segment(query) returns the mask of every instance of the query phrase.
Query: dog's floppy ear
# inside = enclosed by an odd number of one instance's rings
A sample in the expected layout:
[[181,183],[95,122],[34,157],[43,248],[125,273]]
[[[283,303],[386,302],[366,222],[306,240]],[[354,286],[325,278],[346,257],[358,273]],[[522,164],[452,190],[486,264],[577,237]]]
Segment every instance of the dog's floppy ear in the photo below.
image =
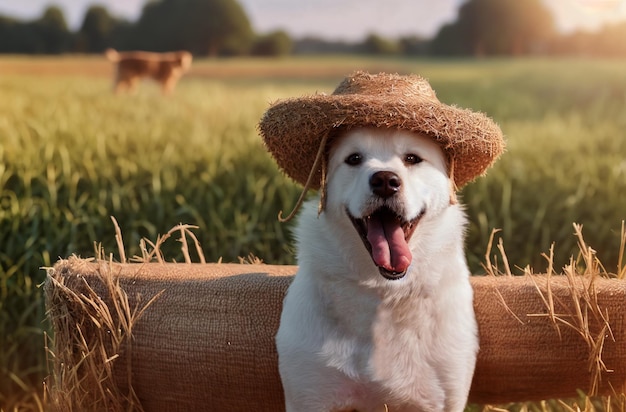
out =
[[450,195],[450,205],[454,205],[458,203],[458,201],[456,193],[458,191],[458,187],[456,185],[454,175],[454,158],[450,156],[449,163],[449,173]]

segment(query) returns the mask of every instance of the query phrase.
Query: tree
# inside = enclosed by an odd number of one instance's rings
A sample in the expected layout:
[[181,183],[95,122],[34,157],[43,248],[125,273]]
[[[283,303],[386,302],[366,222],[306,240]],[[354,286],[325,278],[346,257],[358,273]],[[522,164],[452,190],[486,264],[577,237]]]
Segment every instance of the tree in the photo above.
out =
[[81,26],[77,34],[77,39],[76,50],[82,52],[99,53],[103,52],[106,48],[112,46],[112,34],[114,30],[119,23],[115,18],[111,16],[105,7],[97,5],[89,7],[86,13]]
[[8,17],[0,16],[0,53],[26,53],[30,54],[41,53],[57,54],[69,51],[71,36],[62,12],[58,7],[53,6],[47,8],[44,12],[41,17],[33,21],[25,22]]
[[251,52],[253,55],[262,56],[284,56],[290,54],[293,48],[293,43],[290,37],[285,31],[279,30],[280,31],[275,31],[257,38],[252,47]]
[[362,44],[362,48],[365,53],[370,54],[382,54],[386,55],[397,54],[400,52],[399,44],[391,40],[387,39],[375,34],[369,34],[366,38]]
[[38,34],[38,48],[37,52],[55,54],[62,53],[68,51],[70,42],[70,33],[67,27],[66,21],[62,11],[57,6],[49,6],[44,12],[41,18],[32,23],[33,30]]
[[465,37],[463,32],[464,28],[457,22],[443,25],[435,37],[430,43],[429,48],[429,53],[435,55],[470,55],[472,52],[471,44]]
[[407,37],[402,37],[398,40],[398,44],[401,52],[405,55],[414,56],[422,55],[426,54],[428,47],[429,43],[427,39],[417,36],[405,36]]
[[242,7],[234,0],[163,0],[149,2],[144,8],[141,16],[135,28],[135,48],[141,48],[150,50],[161,51],[177,49],[186,49],[195,54],[215,56],[221,54],[242,54],[248,52],[254,39],[254,35],[249,21]]
[[20,51],[16,49],[16,45],[14,37],[15,27],[19,24],[16,20],[10,17],[0,16],[0,53],[14,53]]
[[464,54],[470,53],[478,56],[487,55],[517,55],[535,53],[546,47],[554,34],[554,22],[552,16],[540,0],[469,0],[460,7],[457,21],[453,24],[442,27],[432,44],[435,53],[440,55],[442,50]]
[[626,23],[618,23],[620,24],[607,25],[593,36],[594,48],[590,51],[596,55],[615,57],[620,56],[626,56],[626,45],[624,41],[626,38]]

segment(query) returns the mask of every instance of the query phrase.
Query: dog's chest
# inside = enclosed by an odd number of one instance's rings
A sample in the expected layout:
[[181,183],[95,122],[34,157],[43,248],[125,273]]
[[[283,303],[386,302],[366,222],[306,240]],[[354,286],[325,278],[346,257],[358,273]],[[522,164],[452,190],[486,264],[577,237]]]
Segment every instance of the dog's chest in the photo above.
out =
[[391,305],[371,296],[365,297],[361,294],[359,299],[345,298],[346,294],[335,295],[331,293],[330,296],[337,296],[337,300],[331,300],[326,308],[326,315],[329,337],[324,343],[322,352],[328,363],[339,367],[348,375],[358,378],[376,378],[389,375],[399,366],[407,365],[425,361],[428,353],[432,351],[433,343],[445,327],[438,325],[445,314],[440,313],[441,306],[436,304],[433,298],[415,298],[405,302],[401,300],[395,302]]

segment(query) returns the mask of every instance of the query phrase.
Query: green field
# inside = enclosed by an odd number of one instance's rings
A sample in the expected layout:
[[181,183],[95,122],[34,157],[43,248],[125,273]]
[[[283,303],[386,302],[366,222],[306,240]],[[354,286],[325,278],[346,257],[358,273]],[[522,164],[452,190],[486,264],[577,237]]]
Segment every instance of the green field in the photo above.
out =
[[[480,274],[491,230],[499,228],[510,263],[521,268],[531,265],[537,273],[547,266],[542,254],[555,242],[556,267],[562,266],[577,251],[572,222],[584,224],[585,237],[609,272],[617,272],[621,224],[626,218],[626,61],[560,60],[495,60],[465,61],[379,60],[359,58],[296,58],[281,60],[208,60],[195,62],[192,72],[182,80],[173,96],[163,98],[154,84],[144,83],[136,95],[111,95],[110,66],[100,58],[39,58],[5,57],[0,59],[0,354],[0,409],[11,410],[22,402],[36,410],[43,378],[47,375],[44,346],[45,315],[40,287],[46,272],[40,269],[72,254],[94,256],[94,242],[100,242],[105,251],[117,253],[112,215],[120,222],[127,256],[140,255],[139,243],[143,237],[153,240],[179,223],[194,224],[207,261],[238,261],[238,257],[253,255],[270,264],[295,264],[289,224],[276,221],[279,210],[290,211],[301,189],[280,174],[257,135],[256,124],[269,103],[280,98],[332,90],[342,77],[356,69],[419,73],[428,78],[443,102],[482,111],[494,118],[506,135],[508,150],[487,176],[462,189],[469,219],[467,252],[472,271]],[[181,260],[180,244],[173,240],[161,249],[169,260]]]

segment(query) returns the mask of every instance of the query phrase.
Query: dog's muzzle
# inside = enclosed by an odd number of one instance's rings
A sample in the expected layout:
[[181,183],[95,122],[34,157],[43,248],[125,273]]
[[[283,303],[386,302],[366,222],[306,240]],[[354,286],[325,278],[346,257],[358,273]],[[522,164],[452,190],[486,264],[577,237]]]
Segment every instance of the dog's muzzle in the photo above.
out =
[[398,210],[396,196],[401,188],[402,182],[395,173],[384,171],[373,174],[370,180],[370,188],[377,201],[378,207],[361,217],[355,217],[346,208],[346,212],[362,240],[374,263],[379,269],[380,274],[387,279],[394,280],[402,278],[405,274],[412,260],[412,256],[408,243],[414,232],[420,219],[424,213],[423,209],[414,219],[406,220]]
[[424,209],[413,219],[407,220],[404,216],[403,208],[398,201],[398,195],[402,188],[402,181],[396,173],[389,171],[380,171],[375,173],[370,177],[369,184],[374,205],[371,210],[358,217],[353,216],[346,207],[346,212],[382,276],[388,279],[394,280],[404,277],[413,259],[409,245],[409,241],[419,221],[424,213]]
[[369,253],[374,263],[378,268],[381,275],[387,279],[394,280],[403,278],[412,260],[412,255],[408,243],[415,230],[423,212],[415,218],[408,221],[404,220],[387,206],[382,206],[369,215],[362,218],[356,218],[346,211]]

